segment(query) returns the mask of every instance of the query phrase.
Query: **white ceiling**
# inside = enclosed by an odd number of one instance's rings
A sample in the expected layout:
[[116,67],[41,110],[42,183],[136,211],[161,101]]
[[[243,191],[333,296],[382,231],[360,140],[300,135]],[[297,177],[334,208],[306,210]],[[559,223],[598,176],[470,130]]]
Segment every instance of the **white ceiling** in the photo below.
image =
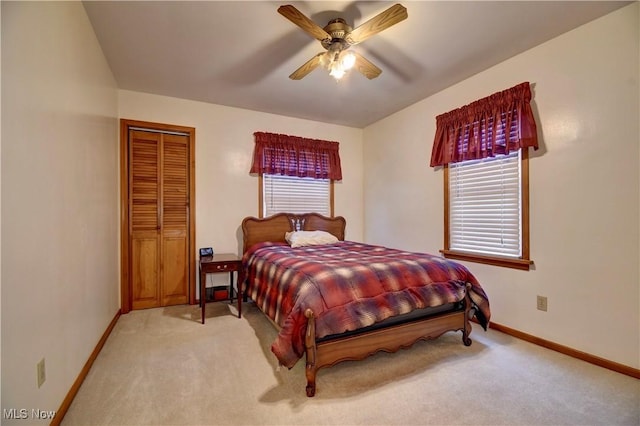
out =
[[277,8],[283,4],[291,4],[323,28],[331,18],[342,17],[354,28],[396,3],[383,1],[193,1],[85,1],[84,5],[119,88],[163,95],[361,128],[530,48],[630,3],[611,1],[402,1],[408,12],[408,18],[352,48],[382,69],[382,74],[371,81],[353,70],[338,83],[321,67],[299,81],[290,80],[288,76],[314,55],[324,51],[320,43],[278,13]]

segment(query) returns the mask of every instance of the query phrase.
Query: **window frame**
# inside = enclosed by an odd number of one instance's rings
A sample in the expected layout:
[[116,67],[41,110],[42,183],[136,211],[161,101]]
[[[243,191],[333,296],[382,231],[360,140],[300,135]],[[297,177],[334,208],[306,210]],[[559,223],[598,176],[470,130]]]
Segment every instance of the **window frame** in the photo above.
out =
[[440,250],[444,257],[459,260],[524,270],[529,270],[533,262],[530,258],[529,195],[529,180],[528,147],[521,150],[520,170],[521,176],[520,186],[521,190],[521,217],[522,253],[520,258],[475,254],[475,253],[452,250],[450,246],[450,208],[449,179],[449,164],[444,165],[444,249]]
[[[258,177],[258,218],[264,218],[264,212],[265,208],[264,203],[264,177],[262,173]],[[334,217],[334,180],[329,178],[329,199],[330,217]],[[294,175],[290,177],[296,178]]]

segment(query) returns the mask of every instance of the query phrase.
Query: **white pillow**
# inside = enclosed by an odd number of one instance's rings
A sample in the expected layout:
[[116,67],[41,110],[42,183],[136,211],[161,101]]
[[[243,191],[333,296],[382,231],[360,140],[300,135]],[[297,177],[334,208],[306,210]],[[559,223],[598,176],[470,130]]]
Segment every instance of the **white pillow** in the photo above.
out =
[[287,232],[285,235],[285,240],[289,243],[292,248],[307,246],[338,243],[339,239],[332,234],[324,231],[316,230],[318,231],[301,231]]

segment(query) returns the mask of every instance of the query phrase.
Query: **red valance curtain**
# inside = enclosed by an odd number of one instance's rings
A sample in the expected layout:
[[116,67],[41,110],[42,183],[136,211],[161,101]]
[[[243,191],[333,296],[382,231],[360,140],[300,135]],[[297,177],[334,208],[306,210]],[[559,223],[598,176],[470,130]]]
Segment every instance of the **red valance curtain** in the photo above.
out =
[[342,180],[341,166],[339,154],[339,142],[319,140],[279,134],[260,132],[255,132],[255,145],[253,162],[250,173],[283,175],[321,179]]
[[431,158],[431,167],[441,166],[446,164],[495,156],[528,147],[538,148],[536,124],[530,104],[531,96],[530,86],[527,81],[508,89],[497,93],[436,117],[437,126]]

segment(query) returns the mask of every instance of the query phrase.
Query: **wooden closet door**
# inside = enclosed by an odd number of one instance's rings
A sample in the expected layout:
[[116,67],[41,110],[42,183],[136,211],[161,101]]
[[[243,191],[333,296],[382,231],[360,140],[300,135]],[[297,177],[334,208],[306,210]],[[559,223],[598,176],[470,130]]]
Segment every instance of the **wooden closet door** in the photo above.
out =
[[129,157],[130,161],[129,180],[129,205],[130,219],[129,223],[130,247],[130,273],[132,293],[132,309],[142,309],[160,306],[160,283],[159,279],[160,265],[160,242],[159,238],[160,222],[159,212],[160,202],[160,153],[161,135],[157,133],[130,130],[129,135]]
[[132,308],[139,309],[187,303],[189,294],[189,194],[189,141],[187,136],[137,130],[129,130],[129,203],[130,269]]
[[182,135],[164,134],[162,148],[161,213],[161,241],[162,247],[161,280],[161,300],[162,306],[188,303],[189,270],[188,266],[189,210],[188,186],[189,170],[189,141],[187,136]]

